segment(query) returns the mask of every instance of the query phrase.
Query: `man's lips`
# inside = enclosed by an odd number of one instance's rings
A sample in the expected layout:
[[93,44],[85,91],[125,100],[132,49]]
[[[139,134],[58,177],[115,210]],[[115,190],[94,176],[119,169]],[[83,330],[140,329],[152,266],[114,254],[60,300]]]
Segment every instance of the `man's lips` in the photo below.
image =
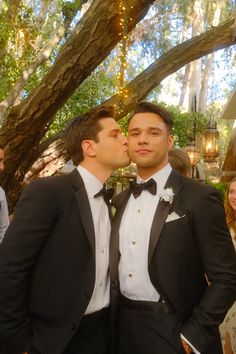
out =
[[142,154],[147,154],[151,152],[151,150],[147,149],[140,149],[135,151],[137,152],[135,153]]

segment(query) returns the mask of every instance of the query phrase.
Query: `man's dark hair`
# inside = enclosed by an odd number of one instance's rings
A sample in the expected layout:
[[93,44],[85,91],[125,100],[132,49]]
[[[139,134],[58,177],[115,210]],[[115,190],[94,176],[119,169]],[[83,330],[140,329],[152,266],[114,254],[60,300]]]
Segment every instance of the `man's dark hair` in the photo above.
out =
[[191,164],[190,159],[188,154],[185,150],[178,148],[173,148],[168,151],[168,159],[171,166],[181,174],[185,176],[189,175],[191,171]]
[[163,107],[159,105],[148,102],[140,102],[135,108],[132,115],[129,119],[128,124],[129,124],[135,114],[142,113],[153,113],[160,116],[164,122],[170,134],[173,126],[173,121],[171,113],[169,112]]
[[5,149],[5,147],[1,142],[0,144],[0,149],[3,150]]
[[94,110],[74,118],[69,122],[65,132],[65,146],[72,160],[74,165],[76,166],[84,159],[82,147],[82,142],[85,140],[93,140],[97,143],[99,141],[98,137],[98,133],[103,129],[99,121],[104,118],[114,118],[114,109],[111,105],[106,107],[102,107],[98,110]]

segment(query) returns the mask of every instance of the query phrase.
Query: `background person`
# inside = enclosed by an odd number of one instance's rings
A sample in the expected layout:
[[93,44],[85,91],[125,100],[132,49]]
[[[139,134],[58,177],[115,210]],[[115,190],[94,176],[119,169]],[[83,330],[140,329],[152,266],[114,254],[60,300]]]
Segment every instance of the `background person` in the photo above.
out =
[[191,171],[191,164],[190,159],[187,152],[182,149],[178,148],[172,148],[168,150],[168,160],[172,168],[179,172],[181,174],[187,177],[190,177]]
[[[221,324],[220,329],[224,351],[225,354],[236,354],[236,304],[235,302],[228,312],[223,323]],[[226,219],[232,238],[235,249],[236,249],[236,177],[230,181],[226,194],[225,205]]]
[[[1,186],[0,189],[0,243],[1,243],[5,234],[7,228],[9,224],[9,217],[8,206],[6,198],[5,192]],[[0,172],[1,174],[4,170],[4,148],[1,144],[0,146]]]
[[128,165],[130,161],[127,151],[127,141],[113,117],[113,109],[105,108],[73,120],[67,130],[66,139],[66,146],[76,168],[73,172],[67,175],[42,178],[34,181],[25,189],[14,213],[14,217],[0,246],[0,353],[15,354],[27,352],[31,354],[109,354],[109,303],[110,283],[108,274],[109,254],[110,222],[107,205],[101,192],[104,183],[115,169]]
[[[131,183],[130,188],[118,195],[115,201],[116,212],[112,227],[110,256],[111,288],[113,313],[117,326],[118,354],[174,354],[179,353],[216,354],[223,353],[218,327],[235,299],[236,289],[236,260],[234,247],[226,224],[224,208],[218,191],[210,186],[201,184],[174,171],[168,162],[168,150],[173,146],[173,137],[171,133],[172,119],[169,113],[161,107],[150,103],[142,102],[136,108],[129,122],[128,129],[128,143],[131,160],[137,164],[137,183]],[[205,273],[212,284],[208,287]]]

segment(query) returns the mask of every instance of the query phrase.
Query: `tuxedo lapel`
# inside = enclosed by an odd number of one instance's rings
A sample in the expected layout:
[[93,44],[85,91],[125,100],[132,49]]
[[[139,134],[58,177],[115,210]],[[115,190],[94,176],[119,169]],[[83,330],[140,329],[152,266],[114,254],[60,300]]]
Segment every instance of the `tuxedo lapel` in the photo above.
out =
[[75,195],[79,209],[79,211],[82,222],[84,228],[93,252],[95,252],[95,234],[92,215],[88,198],[86,190],[82,179],[77,169],[74,169],[70,175],[69,175],[71,179],[72,184],[76,189]]
[[170,209],[173,209],[174,204],[176,200],[178,194],[181,189],[181,175],[177,174],[173,169],[168,179],[164,188],[170,188],[172,189],[174,193],[174,197],[172,203],[164,201],[163,199],[160,199],[156,210],[151,228],[149,244],[148,260],[148,264],[150,264],[154,251],[156,248],[158,242],[161,235],[162,230],[168,215],[170,211]]

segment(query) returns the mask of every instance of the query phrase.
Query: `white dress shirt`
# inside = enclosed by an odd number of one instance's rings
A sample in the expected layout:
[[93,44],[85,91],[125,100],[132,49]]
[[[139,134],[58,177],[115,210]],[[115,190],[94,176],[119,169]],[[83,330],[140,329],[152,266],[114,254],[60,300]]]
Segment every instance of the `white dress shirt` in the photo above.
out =
[[95,193],[96,194],[102,189],[103,185],[96,177],[83,167],[79,165],[77,168],[83,180],[88,197],[92,215],[95,234],[96,273],[94,290],[87,308],[85,314],[93,313],[109,305],[110,300],[109,296],[110,280],[108,275],[109,257],[109,244],[111,227],[110,222],[108,208],[102,196],[94,198]]
[[[131,195],[128,202],[121,221],[120,232],[120,251],[119,276],[121,293],[128,298],[133,300],[150,301],[158,301],[160,297],[158,293],[152,284],[148,272],[148,257],[149,239],[152,223],[159,199],[159,194],[163,189],[172,169],[168,163],[165,167],[149,178],[153,178],[157,184],[157,195],[152,195],[149,191],[144,190],[139,197],[135,199],[131,193]],[[139,183],[144,182],[137,176],[137,182]]]
[[6,197],[4,190],[0,187],[0,243],[2,241],[7,228],[9,225],[9,215],[7,202]]

